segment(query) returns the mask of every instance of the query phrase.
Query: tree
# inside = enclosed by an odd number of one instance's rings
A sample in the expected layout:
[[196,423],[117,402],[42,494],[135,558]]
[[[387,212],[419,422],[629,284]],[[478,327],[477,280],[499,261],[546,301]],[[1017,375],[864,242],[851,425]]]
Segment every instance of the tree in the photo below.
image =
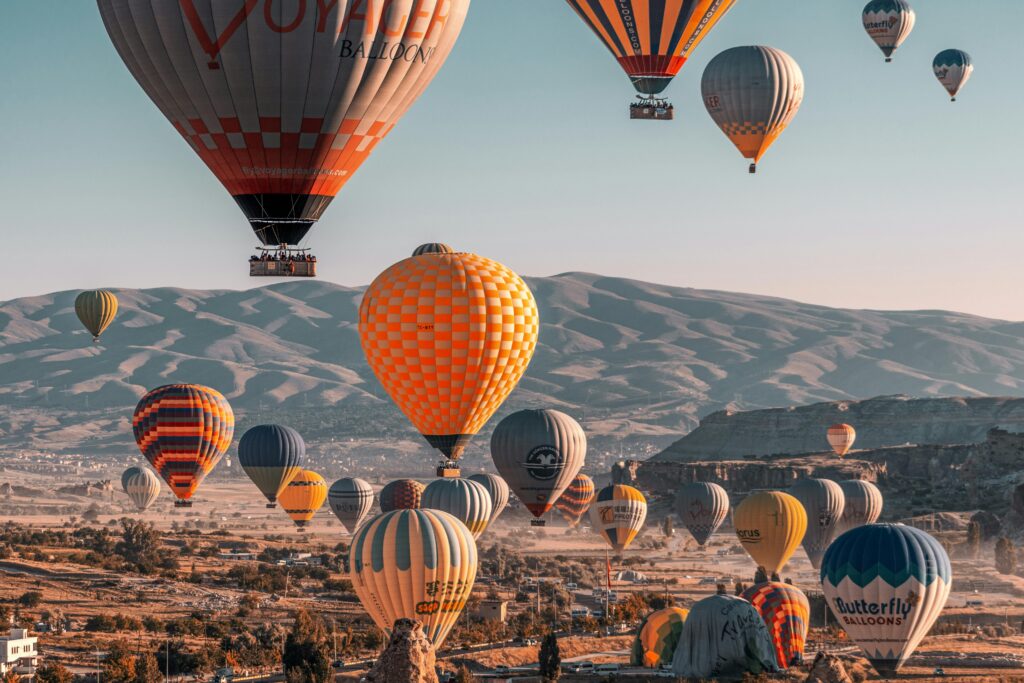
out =
[[100,515],[100,509],[96,503],[92,503],[82,514],[82,519],[89,522],[94,522],[98,520]]
[[135,658],[121,641],[113,641],[110,646],[106,657],[103,661],[102,670],[102,680],[108,683],[134,683],[136,676],[136,666]]
[[164,678],[163,674],[160,670],[158,661],[152,651],[147,653],[138,655],[135,661],[135,677],[133,683],[160,683]]
[[997,541],[995,547],[995,566],[997,571],[1002,574],[1013,574],[1016,570],[1016,551],[1011,540],[1005,537],[1000,537]]
[[978,559],[981,550],[982,536],[982,528],[980,522],[971,520],[966,529],[967,550],[969,559]]
[[539,672],[544,683],[550,683],[558,680],[561,672],[560,667],[561,661],[557,637],[554,632],[548,632],[544,637],[541,644],[539,652]]
[[285,675],[289,683],[333,683],[333,673],[331,667],[330,651],[327,642],[326,631],[322,621],[302,609],[296,612],[294,625],[286,640],[282,660]]
[[758,566],[754,578],[754,584],[759,584],[764,583],[768,581],[768,576],[766,571],[763,566]]
[[139,520],[126,518],[121,520],[122,532],[122,540],[116,545],[115,552],[123,557],[125,561],[143,573],[155,573],[159,567],[168,569],[177,567],[177,561],[173,555],[163,552],[160,535],[155,529],[153,525]]
[[21,678],[13,669],[9,669],[3,677],[2,679],[2,683],[20,683]]
[[463,664],[456,670],[452,679],[452,683],[474,683],[477,679],[468,668],[467,666]]
[[667,538],[674,536],[674,528],[672,518],[670,515],[665,517],[662,525],[662,529],[663,535]]
[[42,593],[37,591],[29,591],[24,593],[19,597],[18,601],[20,605],[31,608],[37,607],[42,602]]
[[59,662],[52,662],[41,665],[36,671],[35,676],[35,683],[72,683],[74,677],[72,673]]

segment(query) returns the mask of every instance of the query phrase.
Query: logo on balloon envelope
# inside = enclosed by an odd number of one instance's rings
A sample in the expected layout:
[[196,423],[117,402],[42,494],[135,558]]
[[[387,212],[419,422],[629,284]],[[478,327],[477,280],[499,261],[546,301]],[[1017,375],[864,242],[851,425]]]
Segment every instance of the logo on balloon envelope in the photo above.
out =
[[556,477],[565,468],[565,458],[562,452],[554,446],[542,445],[534,448],[528,453],[523,465],[532,479],[543,481],[547,481]]
[[874,602],[862,599],[845,600],[841,597],[834,598],[833,603],[835,613],[845,625],[875,626],[880,625],[902,625],[907,617],[920,601],[920,597],[912,590],[906,598],[895,597],[885,602]]

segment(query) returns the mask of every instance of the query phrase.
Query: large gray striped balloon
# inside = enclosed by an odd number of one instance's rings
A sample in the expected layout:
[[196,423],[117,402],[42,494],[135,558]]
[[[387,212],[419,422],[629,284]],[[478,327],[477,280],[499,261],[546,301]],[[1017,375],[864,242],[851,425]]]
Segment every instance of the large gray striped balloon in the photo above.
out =
[[372,488],[368,482],[359,478],[342,478],[333,483],[328,492],[328,503],[333,513],[350,533],[354,533],[359,526],[369,513],[373,505],[374,497]]
[[835,534],[836,537],[854,528],[877,522],[882,512],[884,502],[883,495],[876,485],[871,482],[862,480],[847,480],[838,482],[845,495],[845,503],[843,513]]
[[449,513],[465,524],[476,540],[489,525],[493,505],[487,489],[481,483],[461,478],[442,478],[433,481],[423,490],[421,508],[439,510]]
[[802,544],[812,565],[816,569],[820,567],[824,553],[835,537],[845,506],[845,498],[842,487],[832,480],[816,478],[808,478],[799,481],[789,488],[789,493],[797,499],[805,509],[807,517],[807,528]]
[[488,490],[491,497],[492,503],[492,510],[488,526],[492,525],[507,505],[510,497],[510,490],[508,484],[500,476],[489,473],[477,473],[466,478],[482,485]]

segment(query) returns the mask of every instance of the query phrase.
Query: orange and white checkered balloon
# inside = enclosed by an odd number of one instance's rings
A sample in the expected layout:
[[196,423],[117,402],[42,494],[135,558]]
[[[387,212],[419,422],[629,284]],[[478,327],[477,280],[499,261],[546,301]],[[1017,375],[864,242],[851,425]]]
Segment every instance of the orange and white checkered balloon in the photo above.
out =
[[522,377],[535,350],[539,331],[539,316],[535,299],[524,280],[502,264],[479,255],[430,249],[392,265],[374,280],[364,296],[360,309],[359,335],[369,365],[394,401],[431,445],[456,460],[468,442],[501,405]]

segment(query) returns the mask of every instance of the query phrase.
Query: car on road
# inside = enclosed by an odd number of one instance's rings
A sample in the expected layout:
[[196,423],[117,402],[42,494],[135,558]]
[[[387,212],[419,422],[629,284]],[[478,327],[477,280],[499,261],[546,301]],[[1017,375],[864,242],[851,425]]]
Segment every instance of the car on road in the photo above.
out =
[[621,670],[621,665],[618,663],[604,663],[596,666],[594,669],[595,674],[603,675],[607,674],[610,675],[619,673]]
[[571,591],[574,591],[578,589],[578,585],[574,582],[570,582],[566,584],[566,588]]
[[499,665],[494,668],[492,673],[498,675],[506,675],[511,673],[511,669],[506,665]]
[[600,619],[604,618],[604,610],[600,609],[596,609],[591,611],[591,616],[596,619]]
[[942,667],[938,667],[934,669],[933,675],[936,676],[940,677],[944,677],[945,675],[944,669]]
[[592,661],[581,661],[579,662],[572,662],[567,665],[569,667],[568,672],[573,673],[593,673],[595,667]]

